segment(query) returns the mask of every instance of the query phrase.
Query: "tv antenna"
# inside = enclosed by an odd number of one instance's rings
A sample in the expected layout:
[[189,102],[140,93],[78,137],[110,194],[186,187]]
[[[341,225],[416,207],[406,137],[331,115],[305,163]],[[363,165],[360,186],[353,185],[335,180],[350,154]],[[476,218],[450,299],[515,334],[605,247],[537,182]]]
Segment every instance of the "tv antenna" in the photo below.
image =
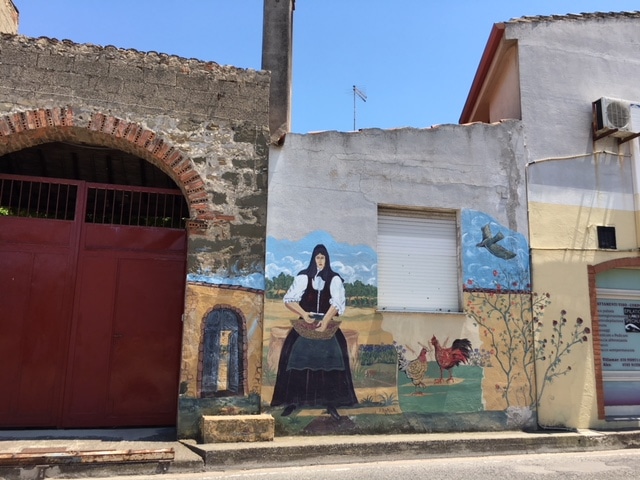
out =
[[356,104],[357,98],[359,98],[364,102],[368,101],[367,100],[367,95],[360,89],[355,85],[353,85],[353,130],[356,131]]

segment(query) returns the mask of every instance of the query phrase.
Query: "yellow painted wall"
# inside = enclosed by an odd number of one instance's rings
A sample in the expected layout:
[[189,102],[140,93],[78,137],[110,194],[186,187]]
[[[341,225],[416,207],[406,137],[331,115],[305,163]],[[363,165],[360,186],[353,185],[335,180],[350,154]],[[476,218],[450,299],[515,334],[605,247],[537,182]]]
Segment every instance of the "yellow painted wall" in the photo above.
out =
[[530,202],[529,206],[530,232],[531,237],[530,242],[531,248],[537,250],[561,250],[566,252],[569,260],[575,255],[579,255],[589,262],[596,261],[599,252],[603,260],[610,259],[607,255],[613,252],[597,251],[597,225],[613,226],[616,228],[617,246],[617,252],[637,248],[636,237],[635,215],[633,211],[628,211],[591,207],[587,205],[580,206]]
[[[536,340],[539,346],[542,339],[562,341],[554,350],[563,352],[555,371],[548,370],[555,357],[549,353],[536,361],[536,381],[538,394],[542,394],[538,411],[538,421],[541,426],[563,426],[571,428],[604,428],[608,423],[598,419],[594,361],[593,336],[587,332],[593,331],[590,307],[590,295],[588,281],[588,266],[614,259],[635,255],[636,245],[635,213],[631,211],[535,202],[529,203],[532,256],[532,284],[535,292],[539,295],[549,294],[549,304],[540,315]],[[597,249],[597,225],[607,225],[616,227],[617,251]],[[616,422],[618,428],[625,422]]]
[[187,387],[182,393],[188,396],[197,397],[197,385],[199,362],[199,349],[202,342],[202,323],[210,311],[217,306],[231,306],[241,314],[246,323],[247,344],[246,357],[247,370],[245,383],[246,387],[245,393],[259,394],[261,381],[262,351],[262,322],[263,294],[236,288],[229,288],[199,284],[187,284],[186,295],[185,316],[183,330],[183,351],[181,369],[181,383]]

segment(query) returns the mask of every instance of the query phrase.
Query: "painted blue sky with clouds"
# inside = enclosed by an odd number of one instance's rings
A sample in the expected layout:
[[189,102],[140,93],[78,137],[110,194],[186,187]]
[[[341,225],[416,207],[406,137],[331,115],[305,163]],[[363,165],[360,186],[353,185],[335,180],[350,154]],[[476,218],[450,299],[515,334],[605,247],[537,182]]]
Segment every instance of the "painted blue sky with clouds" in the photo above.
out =
[[[474,288],[492,289],[496,287],[496,281],[500,282],[502,287],[522,289],[530,282],[530,269],[529,246],[524,236],[496,222],[494,218],[484,213],[473,210],[464,209],[461,216],[462,230],[463,273],[463,282],[467,283],[470,279]],[[514,258],[508,260],[496,257],[485,248],[476,246],[483,240],[482,227],[489,224],[493,235],[501,233],[505,236],[498,244],[516,254]],[[517,287],[513,285],[514,281],[518,283]]]
[[[461,282],[472,280],[474,288],[492,289],[496,287],[496,281],[500,282],[503,288],[508,285],[513,286],[513,282],[518,282],[518,290],[530,282],[529,247],[523,235],[509,229],[495,221],[493,217],[481,212],[466,209],[461,212],[463,271]],[[378,272],[377,254],[371,247],[337,242],[328,232],[315,231],[298,241],[284,240],[269,236],[267,240],[267,254],[265,272],[267,278],[271,279],[282,273],[293,276],[308,266],[313,248],[320,243],[326,246],[330,255],[332,268],[340,274],[347,283],[352,283],[357,280],[370,285],[377,285]],[[482,227],[488,224],[491,228],[493,234],[503,233],[504,237],[498,244],[517,254],[514,258],[507,260],[496,257],[486,249],[476,246],[482,239]],[[498,272],[498,278],[494,272]]]
[[323,244],[327,247],[330,257],[332,269],[340,274],[346,283],[352,283],[358,280],[366,284],[377,285],[377,255],[371,247],[364,245],[353,245],[337,242],[330,234],[320,231],[315,231],[298,241],[280,240],[270,236],[267,241],[266,277],[270,279],[275,277],[282,273],[293,276],[308,266],[313,248],[318,244]]

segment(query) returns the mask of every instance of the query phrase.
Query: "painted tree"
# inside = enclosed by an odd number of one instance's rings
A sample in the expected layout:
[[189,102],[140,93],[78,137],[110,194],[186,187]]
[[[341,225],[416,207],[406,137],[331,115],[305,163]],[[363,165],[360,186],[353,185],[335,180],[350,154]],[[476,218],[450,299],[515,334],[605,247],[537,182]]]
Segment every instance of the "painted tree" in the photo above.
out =
[[[474,320],[489,344],[495,359],[495,366],[501,370],[505,379],[505,386],[497,386],[500,390],[508,408],[513,405],[539,405],[547,385],[560,376],[567,375],[572,368],[564,360],[576,345],[587,341],[590,329],[584,326],[582,318],[577,318],[570,328],[565,309],[560,312],[560,319],[551,321],[551,332],[544,328],[543,318],[551,302],[550,294],[531,293],[529,284],[516,280],[510,280],[506,275],[494,270],[494,289],[473,289],[473,280],[468,280],[465,289],[467,296],[466,314]],[[538,390],[536,395],[534,369],[535,363],[543,369],[538,368]]]
[[480,329],[480,333],[489,345],[496,361],[491,363],[502,371],[505,381],[504,385],[498,387],[508,407],[512,405],[524,406],[533,405],[535,401],[533,388],[535,352],[533,325],[533,318],[541,313],[550,304],[549,295],[540,296],[531,294],[529,282],[518,279],[509,279],[506,274],[493,270],[494,289],[473,289],[473,280],[468,280],[466,285],[467,297],[466,313]]
[[535,318],[536,326],[536,360],[543,368],[538,376],[539,387],[537,397],[537,402],[539,406],[545,391],[545,387],[553,382],[558,377],[567,375],[573,369],[567,363],[563,362],[563,358],[570,354],[574,347],[588,341],[588,336],[591,332],[590,328],[585,326],[583,321],[579,316],[572,325],[567,319],[567,314],[566,310],[561,310],[559,319],[552,320],[551,325],[552,329],[549,335],[543,335],[544,327],[541,317]]

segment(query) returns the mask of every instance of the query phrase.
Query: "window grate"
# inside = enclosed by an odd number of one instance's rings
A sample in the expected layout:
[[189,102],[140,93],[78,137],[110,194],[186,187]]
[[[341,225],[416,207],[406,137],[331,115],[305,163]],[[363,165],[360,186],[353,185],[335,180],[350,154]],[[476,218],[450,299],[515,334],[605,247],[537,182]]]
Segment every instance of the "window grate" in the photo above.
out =
[[77,185],[74,185],[0,177],[0,216],[8,216],[32,218],[39,218],[61,220],[74,220],[77,195]]
[[88,187],[87,208],[85,219],[86,223],[138,226],[183,229],[188,216],[188,208],[183,196],[178,192],[151,190],[147,191],[124,189],[112,187]]

